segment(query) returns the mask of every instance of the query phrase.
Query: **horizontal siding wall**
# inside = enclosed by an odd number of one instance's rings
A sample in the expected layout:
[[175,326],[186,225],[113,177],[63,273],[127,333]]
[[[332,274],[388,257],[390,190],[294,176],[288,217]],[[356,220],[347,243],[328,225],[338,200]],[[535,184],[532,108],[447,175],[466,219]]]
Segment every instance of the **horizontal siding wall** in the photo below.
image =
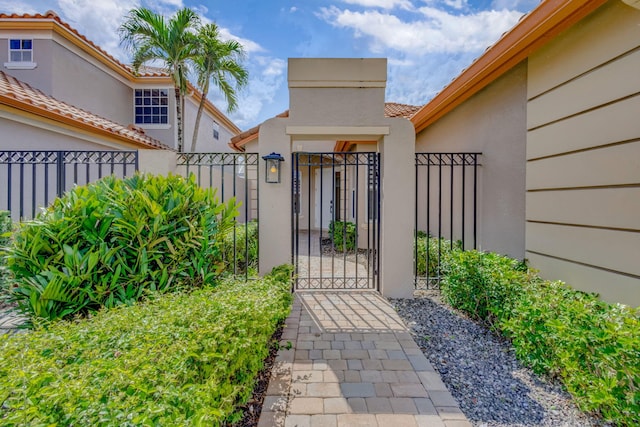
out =
[[528,67],[527,137],[526,256],[545,278],[563,280],[576,288],[600,294],[604,300],[639,306],[640,301],[640,12],[616,0],[612,0],[529,58]]

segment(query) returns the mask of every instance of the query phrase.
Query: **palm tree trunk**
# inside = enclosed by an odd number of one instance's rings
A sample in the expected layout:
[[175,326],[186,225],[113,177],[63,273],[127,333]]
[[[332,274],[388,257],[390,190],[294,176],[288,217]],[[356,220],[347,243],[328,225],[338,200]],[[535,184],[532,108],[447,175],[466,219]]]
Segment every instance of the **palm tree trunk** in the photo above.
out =
[[191,152],[195,152],[199,130],[200,121],[204,107],[206,101],[209,88],[209,81],[207,81],[202,89],[202,97],[200,101],[195,121],[193,134],[191,148]]
[[180,89],[176,87],[175,89],[176,107],[176,118],[178,134],[178,152],[183,152],[183,122],[182,99]]

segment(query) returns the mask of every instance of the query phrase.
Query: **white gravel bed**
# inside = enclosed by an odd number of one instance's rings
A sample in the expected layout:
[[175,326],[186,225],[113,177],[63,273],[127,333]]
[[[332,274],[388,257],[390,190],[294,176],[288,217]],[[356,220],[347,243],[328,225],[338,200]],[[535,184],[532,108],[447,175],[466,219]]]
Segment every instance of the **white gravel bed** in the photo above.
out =
[[487,328],[457,312],[441,302],[437,292],[429,292],[415,299],[391,299],[390,301],[407,325],[425,355],[433,365],[469,420],[477,427],[504,426],[587,427],[604,425],[600,420],[580,412],[573,402],[570,395],[562,389],[561,385],[538,376],[519,362],[510,343]]

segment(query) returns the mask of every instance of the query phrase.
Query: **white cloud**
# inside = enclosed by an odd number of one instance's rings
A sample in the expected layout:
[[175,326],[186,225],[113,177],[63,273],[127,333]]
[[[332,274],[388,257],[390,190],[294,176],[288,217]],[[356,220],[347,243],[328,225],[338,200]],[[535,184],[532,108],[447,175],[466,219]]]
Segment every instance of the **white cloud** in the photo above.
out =
[[397,7],[409,10],[413,8],[413,6],[410,0],[341,0],[345,3],[367,7],[375,7],[384,9],[389,10]]
[[442,0],[445,5],[455,9],[462,9],[467,7],[467,0]]
[[0,12],[11,13],[15,13],[23,14],[25,13],[30,14],[43,13],[47,10],[40,10],[33,7],[34,6],[24,1],[6,0],[0,0]]
[[289,13],[294,13],[299,10],[298,9],[296,6],[292,6],[289,11],[291,12]]
[[[260,117],[264,117],[266,112],[273,116],[282,112],[282,100],[286,106],[286,99],[277,99],[278,95],[283,95],[282,87],[285,83],[286,61],[280,58],[275,58],[267,56],[255,56],[249,60],[248,67],[251,78],[247,88],[239,94],[239,109],[229,116],[240,128],[248,128],[258,123]],[[213,102],[217,105],[224,105],[223,99],[214,98]]]
[[392,14],[375,11],[354,12],[347,9],[343,10],[334,6],[320,9],[318,16],[335,27],[352,29],[356,37],[368,37],[371,50],[375,53],[385,53],[388,48],[396,51],[421,55],[442,52],[448,53],[480,51],[495,42],[503,32],[515,25],[522,14],[515,11],[483,11],[472,14],[455,15],[432,7],[423,7],[418,9],[417,20],[411,21],[404,21]]
[[106,51],[121,60],[125,60],[127,56],[119,42],[118,28],[123,21],[123,17],[133,8],[140,6],[139,0],[117,0],[105,1],[83,0],[58,0],[58,6],[61,17],[77,30]]
[[242,44],[246,53],[262,52],[264,50],[258,43],[248,39],[242,38],[233,34],[226,28],[220,27],[220,35],[223,40],[234,40]]

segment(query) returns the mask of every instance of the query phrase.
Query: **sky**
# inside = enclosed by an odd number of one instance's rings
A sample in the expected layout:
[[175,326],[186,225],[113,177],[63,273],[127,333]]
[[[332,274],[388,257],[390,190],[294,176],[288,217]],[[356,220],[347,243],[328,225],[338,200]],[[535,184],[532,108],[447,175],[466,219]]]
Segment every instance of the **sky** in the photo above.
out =
[[[201,17],[203,22],[215,22],[221,29],[222,37],[242,42],[246,53],[244,64],[249,72],[249,83],[239,94],[238,110],[226,114],[244,131],[288,109],[287,58],[326,57],[388,58],[388,76],[385,101],[417,105],[427,103],[500,36],[514,26],[523,15],[537,6],[539,0],[224,0],[0,0],[0,13],[44,13],[51,9],[82,34],[121,61],[130,63],[130,55],[119,42],[118,29],[129,9],[142,6],[169,16],[182,7],[193,8]],[[219,92],[212,90],[208,98],[222,110],[226,111],[226,103]]]

